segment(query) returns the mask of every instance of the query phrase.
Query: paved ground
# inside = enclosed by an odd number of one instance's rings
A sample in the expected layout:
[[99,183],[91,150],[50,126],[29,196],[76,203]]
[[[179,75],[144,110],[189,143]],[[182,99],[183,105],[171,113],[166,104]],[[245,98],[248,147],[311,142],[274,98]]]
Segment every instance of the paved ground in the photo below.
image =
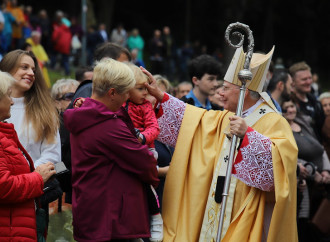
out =
[[63,194],[62,205],[62,212],[58,212],[58,201],[53,202],[49,205],[50,217],[49,226],[48,231],[47,242],[75,242],[72,235],[73,231],[72,222],[72,214],[71,205],[66,203],[64,203],[64,196]]

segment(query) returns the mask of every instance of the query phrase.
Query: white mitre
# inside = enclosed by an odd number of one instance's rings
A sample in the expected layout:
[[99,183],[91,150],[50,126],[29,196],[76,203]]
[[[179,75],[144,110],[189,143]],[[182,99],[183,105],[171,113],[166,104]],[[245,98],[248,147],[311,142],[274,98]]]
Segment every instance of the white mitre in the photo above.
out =
[[[246,87],[250,90],[255,91],[261,93],[263,89],[266,79],[266,77],[269,67],[274,50],[275,46],[274,46],[268,54],[253,53],[250,63],[250,70],[252,73],[252,80],[246,83]],[[240,86],[242,85],[240,80],[238,79],[238,75],[239,71],[243,69],[244,64],[245,60],[245,54],[242,47],[236,49],[235,53],[229,66],[224,79],[226,81],[234,84]]]

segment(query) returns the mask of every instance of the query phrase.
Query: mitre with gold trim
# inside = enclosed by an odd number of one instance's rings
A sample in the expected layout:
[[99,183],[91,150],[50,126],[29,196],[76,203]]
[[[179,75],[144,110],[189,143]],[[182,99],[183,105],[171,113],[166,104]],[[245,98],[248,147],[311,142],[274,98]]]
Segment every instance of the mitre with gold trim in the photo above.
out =
[[[252,73],[252,80],[246,83],[246,87],[250,90],[258,92],[262,92],[266,79],[266,77],[269,67],[274,50],[274,45],[268,54],[253,53],[250,63],[250,70]],[[240,86],[242,85],[241,81],[238,79],[238,75],[239,71],[243,69],[246,54],[241,46],[240,48],[236,49],[235,53],[229,66],[224,79],[226,81],[234,84]]]

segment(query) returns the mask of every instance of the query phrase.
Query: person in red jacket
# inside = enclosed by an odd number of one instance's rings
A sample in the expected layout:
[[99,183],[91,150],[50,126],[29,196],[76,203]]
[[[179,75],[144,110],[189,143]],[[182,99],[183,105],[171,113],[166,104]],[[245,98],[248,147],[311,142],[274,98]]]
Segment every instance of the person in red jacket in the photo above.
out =
[[56,173],[54,166],[51,162],[40,165],[35,169],[31,158],[19,141],[13,124],[4,122],[4,120],[10,118],[10,108],[13,103],[11,96],[11,86],[15,80],[12,76],[5,72],[0,72],[0,154],[0,241],[37,241],[36,218],[36,210],[35,198],[40,197],[43,193],[44,184],[50,177]]
[[70,28],[71,23],[66,20],[65,22],[64,13],[61,11],[57,11],[56,14],[56,19],[54,24],[53,25],[52,39],[53,49],[53,53],[51,57],[51,67],[54,68],[56,64],[57,56],[60,55],[61,57],[61,64],[65,71],[65,75],[68,76],[70,75],[69,57],[71,53],[71,46],[72,34]]

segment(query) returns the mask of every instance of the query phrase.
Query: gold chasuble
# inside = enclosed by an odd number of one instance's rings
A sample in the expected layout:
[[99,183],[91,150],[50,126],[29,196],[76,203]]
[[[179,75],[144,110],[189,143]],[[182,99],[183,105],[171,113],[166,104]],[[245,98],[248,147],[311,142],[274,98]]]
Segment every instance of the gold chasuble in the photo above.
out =
[[[212,182],[213,176],[218,176],[215,172],[219,162],[223,162],[219,157],[227,138],[223,132],[229,124],[228,117],[234,114],[227,111],[207,111],[187,104],[169,171],[166,178],[163,202],[164,242],[176,242],[215,241],[220,215],[220,206],[216,209],[208,209],[211,207],[208,201],[209,194],[214,197]],[[231,216],[226,216],[224,221],[228,223],[226,230],[221,241],[243,242],[247,241],[256,242],[261,241],[263,229],[265,207],[267,203],[274,204],[268,235],[268,242],[298,241],[296,223],[296,185],[297,147],[290,127],[286,120],[279,114],[272,112],[264,115],[252,125],[252,129],[271,139],[272,145],[272,156],[275,191],[267,192],[246,185],[241,181],[232,177],[231,189],[233,197],[228,196],[227,207],[230,203]],[[211,226],[215,237],[206,239],[201,236],[201,227],[206,228],[205,221],[203,222],[204,215],[215,223],[208,224],[207,230]]]

